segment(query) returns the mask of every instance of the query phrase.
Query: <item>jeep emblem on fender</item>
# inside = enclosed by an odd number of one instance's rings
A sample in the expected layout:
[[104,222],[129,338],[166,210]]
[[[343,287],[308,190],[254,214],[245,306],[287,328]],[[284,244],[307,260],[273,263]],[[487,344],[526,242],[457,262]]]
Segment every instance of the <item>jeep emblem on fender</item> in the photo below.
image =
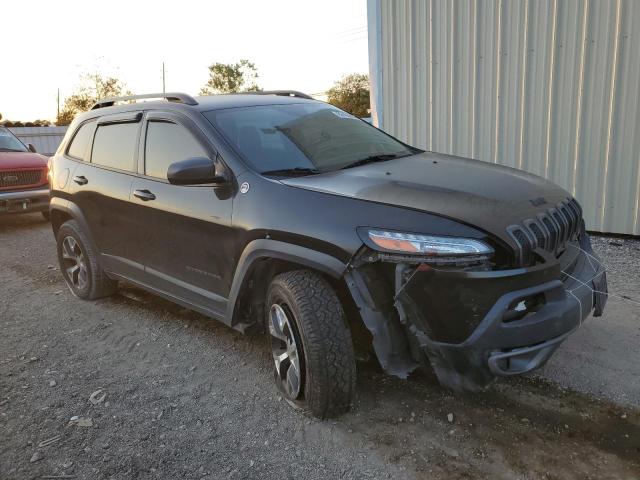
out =
[[245,182],[241,184],[240,188],[240,192],[243,194],[247,193],[249,190],[250,186],[248,182]]

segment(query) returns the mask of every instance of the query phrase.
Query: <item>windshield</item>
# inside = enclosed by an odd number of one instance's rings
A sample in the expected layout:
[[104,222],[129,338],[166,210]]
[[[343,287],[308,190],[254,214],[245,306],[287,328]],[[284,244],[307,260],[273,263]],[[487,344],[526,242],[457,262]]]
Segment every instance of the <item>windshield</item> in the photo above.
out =
[[234,108],[205,112],[205,116],[226,138],[258,172],[268,174],[305,174],[326,172],[374,161],[382,161],[413,154],[411,149],[363,121],[330,105],[319,103],[301,103],[295,104],[258,106]]
[[27,150],[25,146],[8,130],[6,128],[0,127],[0,150],[5,152],[9,151],[26,152]]

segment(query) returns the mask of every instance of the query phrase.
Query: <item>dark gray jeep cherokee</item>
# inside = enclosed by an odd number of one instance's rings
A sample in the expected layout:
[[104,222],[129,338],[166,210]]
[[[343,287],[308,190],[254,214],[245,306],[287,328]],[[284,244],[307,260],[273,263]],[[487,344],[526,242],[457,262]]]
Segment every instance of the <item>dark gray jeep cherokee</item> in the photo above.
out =
[[115,292],[118,280],[125,280],[245,332],[269,332],[276,384],[290,404],[323,418],[347,411],[354,395],[357,349],[372,349],[385,372],[404,378],[419,366],[431,367],[442,384],[458,390],[480,390],[496,377],[522,374],[540,367],[589,314],[602,315],[607,289],[604,269],[592,251],[579,204],[563,189],[535,175],[480,161],[421,151],[334,107],[297,92],[281,91],[193,98],[184,94],[149,95],[105,100],[75,119],[50,165],[51,189],[50,213],[62,272],[71,291],[80,298],[95,299]]

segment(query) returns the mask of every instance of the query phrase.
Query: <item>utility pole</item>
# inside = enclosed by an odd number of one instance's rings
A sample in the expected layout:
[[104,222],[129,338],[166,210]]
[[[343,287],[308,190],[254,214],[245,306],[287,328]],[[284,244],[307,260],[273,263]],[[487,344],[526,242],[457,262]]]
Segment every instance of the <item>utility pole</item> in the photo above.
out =
[[165,91],[165,64],[166,63],[162,62],[162,88],[163,96],[166,92]]

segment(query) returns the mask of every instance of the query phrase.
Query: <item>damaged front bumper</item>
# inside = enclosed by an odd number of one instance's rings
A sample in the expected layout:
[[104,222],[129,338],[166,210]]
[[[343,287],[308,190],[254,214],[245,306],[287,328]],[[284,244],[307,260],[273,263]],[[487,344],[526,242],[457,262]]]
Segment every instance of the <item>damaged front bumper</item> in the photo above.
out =
[[593,312],[594,316],[601,315],[606,302],[607,283],[605,270],[593,252],[587,235],[583,232],[580,242],[569,243],[561,256],[532,267],[503,270],[481,270],[432,266],[424,264],[395,263],[393,287],[387,286],[377,277],[372,264],[351,268],[347,275],[347,281],[365,324],[372,333],[374,348],[382,366],[387,372],[404,378],[420,363],[428,360],[441,383],[456,390],[480,390],[496,377],[523,374],[541,367],[565,339]]

